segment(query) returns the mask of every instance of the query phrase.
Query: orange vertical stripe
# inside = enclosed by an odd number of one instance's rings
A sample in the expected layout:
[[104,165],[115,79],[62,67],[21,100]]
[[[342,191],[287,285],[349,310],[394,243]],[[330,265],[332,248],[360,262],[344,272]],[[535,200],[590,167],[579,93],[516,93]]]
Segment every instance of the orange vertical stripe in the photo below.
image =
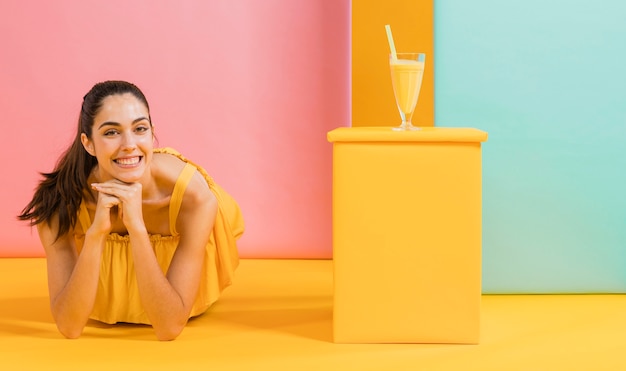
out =
[[392,30],[397,52],[426,52],[426,67],[419,99],[412,122],[417,126],[434,126],[434,67],[433,0],[359,0],[352,2],[352,126],[399,126],[400,119],[392,89],[388,61],[389,49],[384,26],[389,23]]

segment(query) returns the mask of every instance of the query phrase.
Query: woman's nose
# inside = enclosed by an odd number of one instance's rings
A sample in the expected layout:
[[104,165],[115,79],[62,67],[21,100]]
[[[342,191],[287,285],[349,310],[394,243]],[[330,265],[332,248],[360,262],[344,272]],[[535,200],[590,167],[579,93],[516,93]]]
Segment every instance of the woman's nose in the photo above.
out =
[[129,133],[127,132],[122,135],[122,148],[127,150],[131,150],[135,148],[136,146],[136,137],[135,139],[133,133]]

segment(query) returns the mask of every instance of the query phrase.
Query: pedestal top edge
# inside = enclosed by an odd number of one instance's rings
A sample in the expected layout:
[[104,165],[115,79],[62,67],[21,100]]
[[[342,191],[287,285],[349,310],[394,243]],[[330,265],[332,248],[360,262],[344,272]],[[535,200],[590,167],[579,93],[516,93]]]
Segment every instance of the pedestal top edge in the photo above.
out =
[[389,127],[341,127],[332,130],[327,133],[327,140],[330,142],[482,142],[486,141],[488,136],[487,132],[478,129],[465,127],[420,127],[419,130],[409,131],[396,131]]

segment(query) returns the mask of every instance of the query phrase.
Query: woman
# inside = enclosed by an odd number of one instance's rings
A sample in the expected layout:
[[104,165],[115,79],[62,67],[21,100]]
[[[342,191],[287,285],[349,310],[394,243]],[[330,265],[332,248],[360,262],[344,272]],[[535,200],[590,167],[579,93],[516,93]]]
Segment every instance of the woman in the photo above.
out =
[[133,84],[122,81],[107,81],[95,85],[84,97],[75,139],[51,173],[45,173],[31,201],[17,218],[37,226],[40,239],[46,253],[51,310],[59,331],[68,338],[76,338],[80,336],[89,318],[108,323],[124,322],[151,324],[158,340],[173,340],[179,335],[190,317],[202,314],[231,282],[233,273],[238,263],[236,240],[243,232],[243,222],[237,203],[213,181],[204,170],[173,150],[153,148],[154,134],[147,101],[143,93]]

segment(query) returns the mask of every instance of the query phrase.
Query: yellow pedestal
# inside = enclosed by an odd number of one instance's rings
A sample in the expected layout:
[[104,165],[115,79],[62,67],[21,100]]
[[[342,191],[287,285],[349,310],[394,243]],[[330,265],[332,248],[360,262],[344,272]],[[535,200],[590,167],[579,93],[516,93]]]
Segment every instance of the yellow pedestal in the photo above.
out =
[[333,143],[333,187],[334,341],[340,343],[478,343],[481,291],[481,143],[487,139],[487,133],[476,129],[431,127],[411,132],[396,132],[387,127],[363,127],[359,128],[339,128],[328,132],[328,140]]

